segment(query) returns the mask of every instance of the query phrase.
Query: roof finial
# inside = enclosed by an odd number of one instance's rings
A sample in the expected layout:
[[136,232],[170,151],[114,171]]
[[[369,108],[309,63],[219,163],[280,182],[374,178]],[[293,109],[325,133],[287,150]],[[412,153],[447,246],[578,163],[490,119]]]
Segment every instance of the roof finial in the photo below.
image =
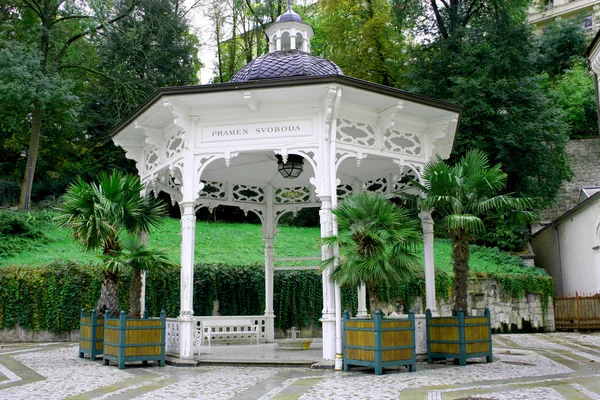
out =
[[289,12],[291,9],[291,0],[288,0],[288,4],[287,9]]

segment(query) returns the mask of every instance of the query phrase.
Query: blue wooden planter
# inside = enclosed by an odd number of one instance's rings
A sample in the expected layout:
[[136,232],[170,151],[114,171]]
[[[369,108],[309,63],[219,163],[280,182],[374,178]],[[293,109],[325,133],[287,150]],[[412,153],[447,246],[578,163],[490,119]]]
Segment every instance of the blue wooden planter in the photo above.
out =
[[79,357],[83,358],[86,353],[89,356],[91,360],[95,360],[97,355],[103,355],[104,323],[104,318],[98,317],[96,310],[91,311],[90,316],[86,315],[85,309],[81,309],[80,327],[79,350]]
[[108,312],[105,317],[104,334],[104,365],[108,365],[110,360],[117,361],[119,369],[123,369],[126,362],[133,361],[157,361],[161,367],[165,365],[166,312],[162,310],[159,318],[148,318],[146,312],[143,319],[127,319],[125,311],[121,311],[119,318],[111,318]]
[[376,375],[382,375],[384,367],[391,367],[407,365],[411,372],[416,371],[415,319],[412,310],[408,313],[408,318],[404,319],[395,318],[391,319],[384,319],[381,310],[377,310],[373,319],[350,319],[348,311],[344,312],[343,354],[344,360],[344,370],[348,371],[351,365],[373,367]]
[[428,363],[432,363],[434,359],[443,359],[452,358],[459,361],[460,365],[466,365],[467,358],[484,357],[489,364],[493,361],[492,350],[492,342],[489,310],[486,306],[484,316],[465,316],[463,310],[459,309],[457,316],[451,317],[432,317],[429,309],[427,310],[426,315],[427,349],[427,359]]

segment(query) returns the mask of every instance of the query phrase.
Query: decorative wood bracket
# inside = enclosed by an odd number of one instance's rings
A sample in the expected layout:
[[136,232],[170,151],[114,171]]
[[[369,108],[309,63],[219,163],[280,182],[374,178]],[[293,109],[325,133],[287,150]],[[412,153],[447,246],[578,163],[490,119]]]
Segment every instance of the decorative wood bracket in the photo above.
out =
[[253,112],[255,112],[259,110],[259,104],[253,92],[249,91],[243,91],[243,98],[247,105],[249,109]]
[[396,116],[400,113],[404,106],[404,101],[398,101],[397,104],[379,113],[378,118],[379,131],[381,135],[382,134],[389,129],[394,126]]

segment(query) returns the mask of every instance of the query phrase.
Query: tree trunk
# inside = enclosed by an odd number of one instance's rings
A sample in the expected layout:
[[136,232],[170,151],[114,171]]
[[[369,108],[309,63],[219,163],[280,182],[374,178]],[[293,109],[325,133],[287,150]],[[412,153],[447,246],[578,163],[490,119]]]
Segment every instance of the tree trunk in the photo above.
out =
[[110,271],[103,271],[103,280],[100,298],[98,302],[98,316],[104,316],[106,311],[110,311],[113,316],[117,315],[119,311],[117,294],[118,286],[118,273]]
[[367,289],[369,300],[369,307],[371,318],[374,318],[375,312],[380,302],[380,300],[378,294],[378,285],[376,284],[367,284]]
[[456,314],[459,308],[462,308],[465,314],[468,315],[467,305],[468,287],[469,282],[468,278],[469,272],[469,267],[468,263],[469,255],[469,251],[468,236],[461,232],[453,234],[453,235],[454,285],[455,305],[454,303],[453,313]]
[[26,159],[26,166],[22,188],[19,201],[18,209],[21,211],[27,211],[30,209],[31,201],[31,191],[37,158],[42,123],[43,113],[42,107],[39,101],[34,101],[32,116],[32,127],[28,151]]
[[132,278],[129,295],[130,304],[129,315],[130,318],[141,318],[141,300],[142,278],[142,271],[138,268],[134,268],[132,272]]

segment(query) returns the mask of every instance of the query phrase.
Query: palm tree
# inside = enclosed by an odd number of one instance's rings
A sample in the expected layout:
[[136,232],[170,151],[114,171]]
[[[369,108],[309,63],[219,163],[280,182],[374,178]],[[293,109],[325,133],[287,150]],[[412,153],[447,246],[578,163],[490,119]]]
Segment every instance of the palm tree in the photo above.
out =
[[141,318],[141,313],[140,301],[142,286],[142,282],[141,275],[142,271],[153,273],[164,273],[180,267],[169,259],[164,252],[156,250],[149,250],[138,237],[130,235],[122,239],[122,250],[115,255],[107,257],[105,261],[106,269],[113,271],[124,271],[128,270],[132,272],[132,280],[129,295],[130,304],[129,315],[130,318]]
[[407,212],[389,201],[380,194],[366,192],[349,196],[332,211],[337,220],[339,235],[321,239],[322,243],[339,249],[339,262],[335,264],[335,257],[322,262],[322,268],[333,266],[330,278],[342,286],[356,287],[362,283],[367,286],[372,316],[379,301],[377,286],[381,283],[392,285],[398,283],[410,275],[418,264],[418,258],[414,252],[415,245],[420,241],[416,221],[409,218]]
[[[461,307],[466,313],[467,307],[469,264],[469,243],[478,235],[486,231],[481,216],[486,212],[495,210],[508,212],[513,221],[527,222],[536,219],[536,213],[529,211],[535,206],[532,199],[514,197],[510,194],[500,194],[506,187],[507,175],[501,171],[501,164],[490,167],[487,155],[478,149],[470,151],[452,167],[439,158],[431,161],[425,166],[423,176],[423,186],[413,181],[426,197],[416,202],[421,209],[434,211],[442,217],[442,223],[452,239],[455,301],[454,308],[455,314]],[[404,196],[417,200],[417,196],[405,195]]]
[[[153,198],[139,196],[144,188],[137,176],[126,175],[118,171],[110,173],[100,173],[98,183],[88,183],[79,177],[68,189],[64,198],[64,202],[59,208],[60,215],[56,219],[59,226],[70,228],[73,238],[80,243],[86,251],[94,251],[102,248],[102,254],[105,259],[119,255],[122,249],[120,237],[125,232],[138,235],[144,232],[148,232],[161,221],[161,217],[166,214],[166,206],[161,202]],[[98,304],[99,315],[104,315],[105,311],[110,310],[113,314],[118,312],[117,289],[119,269],[109,268],[105,262],[103,270],[103,280],[100,298]]]

